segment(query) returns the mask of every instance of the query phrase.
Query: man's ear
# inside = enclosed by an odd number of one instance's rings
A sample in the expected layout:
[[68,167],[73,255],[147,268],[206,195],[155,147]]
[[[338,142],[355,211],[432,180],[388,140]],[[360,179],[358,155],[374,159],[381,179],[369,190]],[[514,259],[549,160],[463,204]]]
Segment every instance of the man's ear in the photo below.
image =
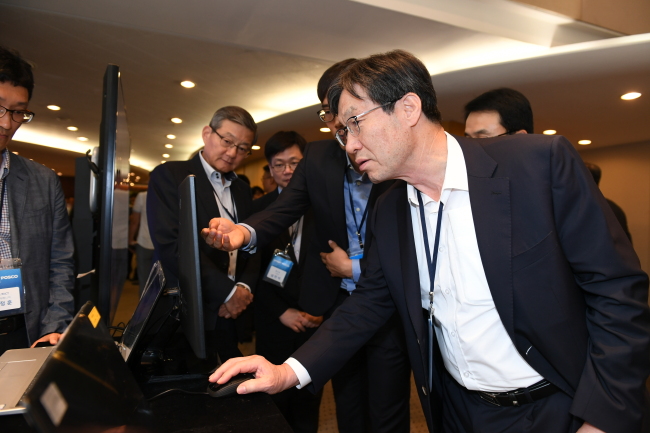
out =
[[517,131],[513,134],[528,134],[526,130],[522,129]]
[[209,138],[213,131],[211,127],[207,125],[203,128],[202,133],[202,138],[205,146],[206,144],[207,146],[209,139]]
[[404,117],[409,125],[410,126],[414,126],[419,120],[422,113],[421,100],[415,93],[409,92],[397,103],[402,105],[402,109],[404,113]]

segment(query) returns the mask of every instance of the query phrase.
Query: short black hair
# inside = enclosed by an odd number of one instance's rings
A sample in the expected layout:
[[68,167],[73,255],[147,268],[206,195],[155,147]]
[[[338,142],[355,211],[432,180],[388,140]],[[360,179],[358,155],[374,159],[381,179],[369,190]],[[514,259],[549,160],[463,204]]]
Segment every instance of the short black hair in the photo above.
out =
[[442,118],[437,105],[437,99],[430,75],[424,64],[417,57],[403,50],[396,50],[383,54],[376,54],[356,62],[343,71],[336,82],[331,86],[328,95],[330,109],[334,114],[338,114],[338,104],[341,93],[346,90],[355,98],[361,99],[355,90],[355,85],[364,89],[370,99],[380,105],[386,104],[382,109],[387,113],[392,113],[396,102],[409,92],[415,93],[420,99],[422,103],[422,111],[429,120],[436,123],[440,123]]
[[243,181],[249,186],[251,185],[250,179],[244,174],[238,174],[237,177]]
[[599,185],[599,184],[602,174],[601,168],[597,165],[593,163],[587,162],[584,163],[584,164],[590,172],[593,177],[596,184]]
[[263,189],[261,187],[257,186],[253,186],[252,188],[251,186],[251,193],[253,196],[259,193],[260,193],[263,195],[265,194]]
[[296,145],[300,148],[301,153],[303,152],[306,145],[306,140],[301,135],[294,131],[279,131],[269,138],[266,143],[264,152],[267,160],[270,164],[273,157],[277,154]]
[[319,80],[317,87],[317,91],[318,97],[321,102],[322,103],[326,96],[329,89],[335,80],[338,78],[342,71],[352,64],[358,60],[350,57],[349,59],[344,60],[336,63],[327,69],[323,74]]
[[270,175],[270,168],[268,164],[263,167],[263,170],[265,173]]
[[465,107],[465,121],[471,112],[496,111],[500,117],[500,122],[509,134],[520,130],[524,130],[530,134],[534,133],[534,126],[532,109],[529,100],[520,92],[510,88],[497,88],[484,93],[467,103]]
[[8,49],[4,47],[0,46],[0,82],[4,83],[8,82],[17,87],[19,86],[27,89],[28,93],[28,98],[31,100],[34,85],[34,81],[32,67],[28,62],[23,59],[17,51]]

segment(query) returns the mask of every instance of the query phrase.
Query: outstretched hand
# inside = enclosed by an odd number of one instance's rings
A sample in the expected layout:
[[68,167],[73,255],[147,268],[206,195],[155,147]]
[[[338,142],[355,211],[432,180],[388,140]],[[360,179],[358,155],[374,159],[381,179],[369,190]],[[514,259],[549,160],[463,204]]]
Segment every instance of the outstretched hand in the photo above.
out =
[[224,218],[213,218],[209,223],[209,227],[201,230],[201,235],[207,244],[217,249],[225,251],[232,251],[240,248],[246,245],[250,242],[250,232],[245,228],[236,224],[229,220]]
[[237,358],[231,358],[223,364],[209,377],[209,381],[221,384],[225,383],[233,377],[241,373],[253,373],[256,378],[244,382],[237,387],[237,394],[247,394],[257,392],[265,392],[269,394],[275,394],[299,384],[298,378],[292,369],[287,364],[275,365],[271,363],[261,356],[255,355],[249,357]]

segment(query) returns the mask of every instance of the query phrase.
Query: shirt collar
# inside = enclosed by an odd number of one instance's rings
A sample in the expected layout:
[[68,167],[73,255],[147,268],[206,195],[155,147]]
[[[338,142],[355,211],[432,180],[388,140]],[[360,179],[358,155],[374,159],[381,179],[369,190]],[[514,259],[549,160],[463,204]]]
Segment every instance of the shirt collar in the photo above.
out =
[[[468,191],[467,171],[464,156],[461,147],[455,138],[451,135],[445,132],[447,140],[447,160],[441,197],[447,195],[453,190],[459,190]],[[408,198],[411,204],[418,206],[417,189],[409,184],[407,190]],[[423,194],[423,202],[425,205],[433,200],[425,194]]]
[[202,155],[203,151],[200,151],[199,154],[201,162],[206,174],[211,181],[213,177],[213,172],[215,178],[220,181],[222,175],[225,179],[224,186],[226,187],[230,186],[232,180],[236,179],[237,177],[236,173],[232,171],[228,173],[223,174],[215,169],[206,161]]

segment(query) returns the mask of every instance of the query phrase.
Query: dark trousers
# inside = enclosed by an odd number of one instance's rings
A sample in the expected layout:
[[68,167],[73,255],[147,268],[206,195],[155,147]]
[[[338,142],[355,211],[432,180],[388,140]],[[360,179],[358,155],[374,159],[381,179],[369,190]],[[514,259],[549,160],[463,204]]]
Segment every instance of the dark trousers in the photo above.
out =
[[[410,366],[406,350],[403,331],[398,316],[394,315],[373,337],[365,346],[356,353],[332,379],[332,383],[336,406],[338,428],[340,433],[379,432],[401,432],[408,433],[410,429]],[[344,294],[337,306],[344,300]]]
[[457,383],[446,371],[443,378],[444,393],[443,404],[443,433],[574,433],[582,425],[582,421],[570,415],[569,410],[572,403],[572,398],[562,392],[558,392],[552,395],[531,403],[519,406],[497,407],[481,399],[477,393],[469,391]]

